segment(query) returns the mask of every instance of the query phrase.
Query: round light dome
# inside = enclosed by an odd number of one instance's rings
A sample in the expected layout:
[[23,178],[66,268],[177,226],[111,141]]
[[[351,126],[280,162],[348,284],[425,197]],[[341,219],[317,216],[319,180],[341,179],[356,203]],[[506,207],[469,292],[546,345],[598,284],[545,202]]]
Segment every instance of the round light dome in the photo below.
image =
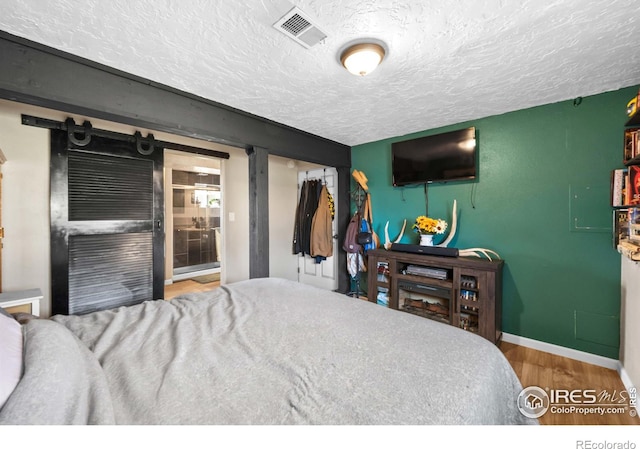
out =
[[360,76],[364,76],[374,71],[382,61],[385,55],[385,51],[383,47],[374,43],[361,43],[348,47],[342,54],[340,60],[344,67],[352,74]]

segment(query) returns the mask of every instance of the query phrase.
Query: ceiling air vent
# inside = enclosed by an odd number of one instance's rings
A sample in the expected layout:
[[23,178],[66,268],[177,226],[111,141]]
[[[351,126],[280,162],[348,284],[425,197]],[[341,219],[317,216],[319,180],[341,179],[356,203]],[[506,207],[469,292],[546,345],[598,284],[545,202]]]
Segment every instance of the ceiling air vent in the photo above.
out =
[[312,20],[298,8],[294,7],[272,26],[306,48],[310,48],[325,39],[328,36],[310,21]]

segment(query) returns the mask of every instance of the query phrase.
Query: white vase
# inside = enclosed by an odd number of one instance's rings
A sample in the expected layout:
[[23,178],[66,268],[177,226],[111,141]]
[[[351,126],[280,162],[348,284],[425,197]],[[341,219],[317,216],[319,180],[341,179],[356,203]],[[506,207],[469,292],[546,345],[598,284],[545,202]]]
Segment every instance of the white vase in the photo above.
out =
[[433,246],[433,235],[431,234],[420,234],[420,246]]

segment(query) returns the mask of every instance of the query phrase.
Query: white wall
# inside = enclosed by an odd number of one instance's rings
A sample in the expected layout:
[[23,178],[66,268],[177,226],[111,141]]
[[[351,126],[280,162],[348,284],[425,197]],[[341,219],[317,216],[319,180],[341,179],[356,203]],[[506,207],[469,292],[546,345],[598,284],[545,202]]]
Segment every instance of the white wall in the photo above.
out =
[[234,149],[233,153],[229,159],[222,161],[222,174],[221,179],[223,194],[223,209],[224,217],[222,221],[223,245],[223,275],[221,279],[223,283],[228,283],[249,279],[249,186],[248,157],[243,149]]
[[49,199],[49,130],[21,125],[21,109],[14,104],[2,101],[0,105],[0,145],[7,160],[3,165],[2,212],[2,221],[5,231],[2,254],[2,288],[4,292],[35,288],[41,288],[44,297],[40,309],[42,316],[50,316],[50,249],[49,238],[50,234]]
[[[222,222],[224,229],[223,259],[225,263],[223,282],[232,282],[249,278],[249,249],[248,158],[244,150],[212,143],[129,126],[7,101],[0,100],[0,145],[7,160],[1,169],[4,176],[2,194],[2,221],[5,231],[2,271],[3,292],[40,287],[44,297],[41,307],[41,316],[48,317],[51,311],[50,286],[49,165],[50,157],[49,130],[21,125],[21,113],[61,121],[71,116],[78,124],[89,119],[95,128],[130,134],[138,130],[145,136],[151,131],[156,139],[227,152],[231,157],[222,164],[225,213]],[[231,212],[235,217],[233,223],[228,219]]]
[[[298,255],[291,254],[298,194],[297,188],[298,164],[288,159],[269,155],[268,163],[269,177],[269,271],[270,277],[278,277],[298,281]],[[291,163],[292,167],[287,166]]]
[[640,262],[631,261],[628,257],[622,255],[621,284],[621,290],[622,294],[621,303],[621,335],[620,360],[624,368],[632,383],[636,388],[640,388]]

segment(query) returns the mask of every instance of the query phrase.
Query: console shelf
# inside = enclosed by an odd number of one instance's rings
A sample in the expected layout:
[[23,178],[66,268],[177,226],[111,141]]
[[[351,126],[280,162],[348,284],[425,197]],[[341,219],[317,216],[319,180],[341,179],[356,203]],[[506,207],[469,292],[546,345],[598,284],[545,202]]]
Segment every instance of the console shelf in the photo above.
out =
[[[377,274],[370,275],[368,281],[369,301],[419,316],[459,327],[482,336],[497,345],[500,341],[502,336],[501,326],[502,270],[504,262],[465,257],[446,257],[376,249],[368,251],[368,267],[375,269]],[[416,275],[415,272],[425,272],[429,275]]]

